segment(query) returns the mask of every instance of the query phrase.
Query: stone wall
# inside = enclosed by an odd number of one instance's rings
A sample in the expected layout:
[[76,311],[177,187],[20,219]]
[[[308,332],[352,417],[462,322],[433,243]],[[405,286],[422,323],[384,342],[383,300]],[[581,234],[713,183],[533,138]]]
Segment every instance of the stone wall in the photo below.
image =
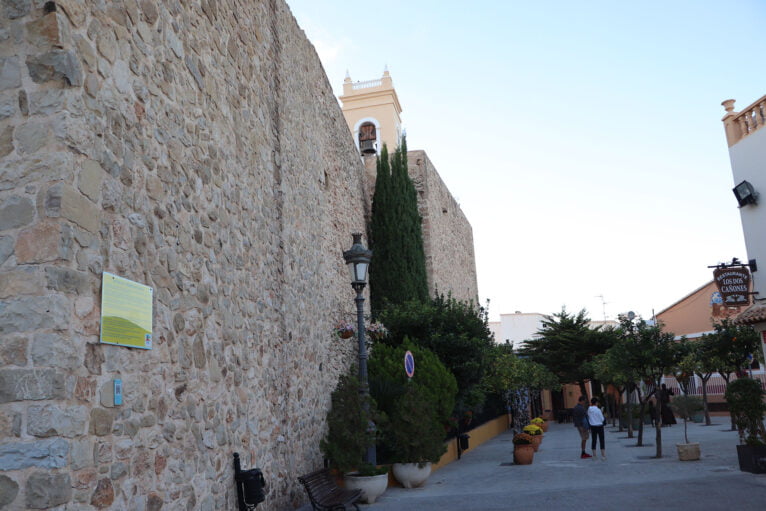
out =
[[429,288],[432,294],[450,294],[458,300],[478,302],[478,291],[472,228],[457,202],[443,181],[424,150],[408,151],[408,170],[418,192],[419,198],[419,208],[423,223],[423,232]]
[[[321,465],[320,443],[331,388],[356,354],[353,342],[342,344],[331,333],[336,320],[354,318],[353,295],[340,254],[351,245],[350,232],[364,230],[364,183],[361,163],[319,60],[282,0],[218,1],[3,0],[0,23],[0,507],[44,509],[62,505],[78,509],[236,509],[231,453],[240,452],[244,468],[262,467],[268,486],[267,502],[258,509],[284,509],[306,502],[295,477]],[[154,287],[154,349],[142,350],[99,344],[101,275],[104,270]],[[124,381],[124,405],[113,406],[113,379]]]

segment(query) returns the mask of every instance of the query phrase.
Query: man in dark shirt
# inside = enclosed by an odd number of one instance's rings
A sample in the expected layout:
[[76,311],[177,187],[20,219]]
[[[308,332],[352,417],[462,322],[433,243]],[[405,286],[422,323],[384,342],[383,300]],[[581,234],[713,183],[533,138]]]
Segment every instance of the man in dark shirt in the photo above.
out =
[[579,396],[578,403],[573,409],[573,422],[579,433],[581,438],[581,459],[591,458],[592,456],[585,452],[585,448],[589,435],[589,426],[587,420],[587,411],[584,405],[587,401],[585,396]]

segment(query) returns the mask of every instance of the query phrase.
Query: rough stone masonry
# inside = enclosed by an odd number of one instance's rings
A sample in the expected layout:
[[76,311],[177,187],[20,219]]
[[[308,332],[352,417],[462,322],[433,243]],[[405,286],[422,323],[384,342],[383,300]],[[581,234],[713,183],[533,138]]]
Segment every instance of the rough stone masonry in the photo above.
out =
[[[351,232],[364,231],[365,181],[363,168],[319,60],[283,0],[215,1],[2,0],[0,16],[0,509],[235,509],[232,452],[240,452],[244,468],[261,467],[267,480],[267,500],[259,509],[286,509],[306,502],[295,477],[322,464],[319,449],[331,388],[355,357],[355,345],[333,337],[333,323],[354,317],[353,295],[340,253],[351,245]],[[153,350],[142,350],[99,344],[101,277],[103,270],[154,287]],[[114,406],[113,380],[123,380],[123,405]]]

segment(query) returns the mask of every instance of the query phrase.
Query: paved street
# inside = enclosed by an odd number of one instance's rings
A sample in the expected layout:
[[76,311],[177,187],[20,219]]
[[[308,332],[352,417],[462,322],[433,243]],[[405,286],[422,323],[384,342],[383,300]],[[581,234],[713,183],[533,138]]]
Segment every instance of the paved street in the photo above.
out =
[[434,510],[613,510],[762,510],[766,509],[766,475],[755,475],[739,471],[736,452],[737,434],[728,430],[729,417],[715,417],[712,427],[689,423],[689,440],[701,443],[702,460],[694,462],[678,462],[675,444],[683,438],[683,423],[662,430],[664,457],[655,460],[654,430],[650,429],[644,447],[635,447],[636,439],[628,439],[626,432],[619,433],[616,428],[607,428],[606,436],[608,460],[580,460],[578,434],[572,424],[552,424],[531,466],[512,466],[512,434],[507,432],[465,454],[463,458],[433,473],[425,487],[418,489],[389,488],[374,505],[360,507],[371,511]]

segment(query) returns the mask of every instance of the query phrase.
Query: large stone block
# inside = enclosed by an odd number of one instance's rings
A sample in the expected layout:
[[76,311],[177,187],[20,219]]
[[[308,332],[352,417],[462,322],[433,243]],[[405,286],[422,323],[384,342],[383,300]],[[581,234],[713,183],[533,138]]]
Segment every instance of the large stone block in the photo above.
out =
[[[74,178],[74,153],[70,151],[52,151],[40,151],[33,154],[27,154],[19,153],[21,158],[5,158],[0,161],[0,191],[18,188],[31,183],[65,180],[71,182]],[[15,147],[17,152],[19,148]]]
[[60,468],[67,466],[67,458],[69,451],[69,442],[60,438],[55,438],[31,442],[19,442],[0,444],[0,466],[4,470],[19,470],[32,467],[45,468],[49,469]]
[[35,266],[22,266],[7,273],[0,273],[0,299],[18,297],[26,295],[40,295],[42,292],[42,288],[44,281],[41,274]]
[[95,408],[91,410],[89,432],[97,436],[105,436],[111,433],[114,419],[113,413],[102,408]]
[[[25,366],[27,363],[27,349],[28,343],[26,337],[16,336],[11,336],[3,339],[0,343],[0,366],[10,366],[8,365]],[[0,289],[3,283],[0,280]]]
[[69,325],[70,313],[68,301],[64,296],[53,296],[38,296],[4,300],[0,302],[0,335],[18,332],[25,332],[43,328],[55,330],[63,330]]
[[48,289],[59,291],[65,293],[74,293],[82,295],[89,293],[90,289],[90,278],[89,274],[68,268],[54,266],[50,266],[45,268]]
[[44,203],[45,214],[49,217],[63,217],[73,222],[92,233],[97,232],[99,227],[100,211],[98,207],[87,198],[82,195],[69,185],[62,183],[59,183],[49,188],[45,196]]
[[0,231],[12,229],[31,224],[34,220],[35,216],[35,208],[34,204],[29,198],[16,195],[12,195],[0,203]]
[[86,160],[82,165],[78,181],[79,190],[86,196],[94,202],[98,201],[101,191],[101,186],[106,175],[106,173],[98,162],[93,160]]
[[12,125],[8,125],[0,131],[0,159],[10,154],[14,150],[13,141],[13,129],[14,129]]
[[83,85],[83,71],[79,60],[76,53],[70,50],[55,49],[41,55],[27,57],[26,62],[29,74],[33,81],[37,83],[42,83],[50,81],[59,80],[64,81],[67,85],[79,87]]
[[111,480],[108,478],[103,478],[98,481],[97,486],[91,498],[91,505],[99,509],[110,507],[114,500],[114,489]]
[[34,405],[29,407],[27,417],[27,433],[33,436],[42,437],[60,436],[70,438],[80,435],[84,433],[88,417],[88,409],[84,406],[67,406],[64,408],[51,404],[42,406]]
[[64,47],[63,41],[69,41],[68,32],[66,22],[62,23],[63,19],[57,12],[50,12],[42,17],[31,21],[26,24],[26,37],[28,42],[35,47],[42,49],[48,49],[54,47]]
[[0,236],[0,266],[10,257],[14,250],[14,239],[9,236]]
[[93,444],[91,440],[87,435],[71,442],[70,462],[72,470],[80,470],[84,468],[92,466],[94,462]]
[[44,147],[50,147],[53,143],[54,139],[49,121],[40,119],[31,119],[17,126],[14,133],[17,151],[23,154],[31,154],[35,153]]
[[[0,120],[15,116],[19,110],[18,94],[14,91],[8,91],[6,92],[0,92]],[[7,128],[14,128],[11,126],[7,126]]]
[[21,87],[21,63],[18,56],[11,57],[4,57],[0,58],[0,90],[15,89]]
[[35,366],[40,367],[46,367],[44,366],[72,369],[79,367],[83,356],[78,346],[74,344],[72,340],[57,333],[39,333],[34,335],[31,351],[31,357]]
[[28,477],[25,490],[26,496],[26,504],[28,508],[35,509],[45,509],[65,504],[71,500],[72,496],[71,476],[67,473],[35,472]]
[[0,474],[0,510],[14,501],[18,493],[18,483],[9,477]]
[[56,399],[66,399],[66,394],[64,373],[53,369],[14,369],[2,368],[0,372],[0,403],[15,401]]
[[11,19],[14,19],[22,17],[30,13],[32,4],[32,0],[3,0],[3,12],[5,16]]
[[50,262],[62,259],[68,259],[71,255],[71,230],[66,228],[57,222],[41,222],[20,232],[17,237],[15,246],[16,260],[18,264]]

